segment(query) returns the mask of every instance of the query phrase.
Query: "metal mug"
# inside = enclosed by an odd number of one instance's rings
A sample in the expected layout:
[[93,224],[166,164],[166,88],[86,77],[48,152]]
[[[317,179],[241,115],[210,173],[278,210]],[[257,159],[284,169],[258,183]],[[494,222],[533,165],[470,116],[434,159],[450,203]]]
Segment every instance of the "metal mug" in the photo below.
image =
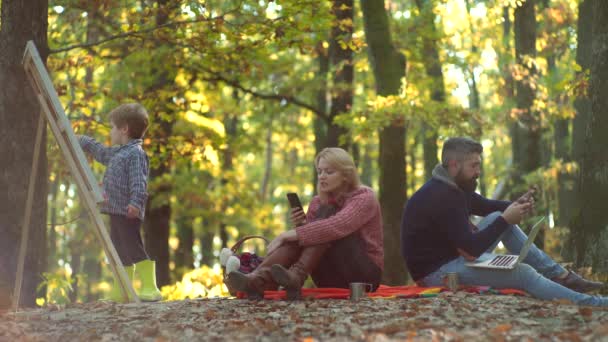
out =
[[448,289],[453,292],[454,292],[458,291],[459,285],[458,277],[458,273],[454,272],[450,272],[446,274],[445,279],[446,284]]
[[355,301],[357,301],[364,297],[367,297],[366,293],[372,291],[373,287],[373,285],[368,283],[360,283],[356,282],[358,283],[350,283],[350,300]]

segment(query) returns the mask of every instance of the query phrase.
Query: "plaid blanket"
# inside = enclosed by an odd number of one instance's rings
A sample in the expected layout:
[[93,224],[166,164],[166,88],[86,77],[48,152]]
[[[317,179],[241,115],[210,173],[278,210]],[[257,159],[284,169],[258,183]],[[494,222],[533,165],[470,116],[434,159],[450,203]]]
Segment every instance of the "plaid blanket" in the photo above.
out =
[[[368,293],[368,297],[373,298],[417,298],[432,297],[444,291],[449,291],[444,287],[420,287],[415,285],[401,286],[392,286],[380,285],[376,292]],[[350,294],[350,290],[341,288],[302,288],[302,297],[306,298],[323,299],[348,299]],[[523,291],[515,289],[494,289],[487,286],[464,286],[459,290],[470,293],[485,294],[518,295],[526,296],[527,294]],[[264,299],[271,299],[278,300],[286,298],[286,291],[265,291]],[[245,293],[239,292],[236,298],[247,298]]]

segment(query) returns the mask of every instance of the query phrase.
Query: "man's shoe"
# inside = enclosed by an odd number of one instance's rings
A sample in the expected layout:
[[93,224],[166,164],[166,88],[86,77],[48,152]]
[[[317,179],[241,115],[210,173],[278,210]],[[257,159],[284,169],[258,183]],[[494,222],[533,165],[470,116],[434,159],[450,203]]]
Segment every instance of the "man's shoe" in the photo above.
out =
[[604,286],[604,283],[587,280],[570,270],[568,274],[565,278],[557,279],[559,278],[553,278],[552,281],[577,292],[581,293],[585,293],[600,289]]

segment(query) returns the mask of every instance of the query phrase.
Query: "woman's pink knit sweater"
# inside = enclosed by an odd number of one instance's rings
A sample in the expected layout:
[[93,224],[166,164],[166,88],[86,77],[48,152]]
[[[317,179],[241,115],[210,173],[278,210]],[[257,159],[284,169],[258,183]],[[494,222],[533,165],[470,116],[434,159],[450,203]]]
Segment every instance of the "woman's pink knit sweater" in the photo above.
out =
[[296,231],[300,246],[308,246],[326,243],[338,240],[352,234],[359,234],[365,244],[366,251],[372,261],[383,271],[384,265],[383,236],[383,226],[380,206],[372,189],[361,185],[359,188],[345,195],[343,204],[337,213],[329,218],[314,220],[321,203],[319,196],[315,196],[310,203],[307,214],[307,224],[297,227]]

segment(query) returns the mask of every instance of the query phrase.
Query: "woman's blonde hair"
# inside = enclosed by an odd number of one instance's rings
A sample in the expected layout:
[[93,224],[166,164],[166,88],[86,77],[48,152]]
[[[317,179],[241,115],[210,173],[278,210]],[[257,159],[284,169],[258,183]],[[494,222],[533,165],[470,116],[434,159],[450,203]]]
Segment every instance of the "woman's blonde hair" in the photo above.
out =
[[[321,158],[322,158],[345,177],[348,187],[348,192],[355,190],[361,185],[357,168],[351,155],[342,148],[330,147],[331,148],[326,148],[319,152],[315,158],[315,167],[317,167]],[[317,191],[319,195],[323,196],[319,188],[317,183]]]

